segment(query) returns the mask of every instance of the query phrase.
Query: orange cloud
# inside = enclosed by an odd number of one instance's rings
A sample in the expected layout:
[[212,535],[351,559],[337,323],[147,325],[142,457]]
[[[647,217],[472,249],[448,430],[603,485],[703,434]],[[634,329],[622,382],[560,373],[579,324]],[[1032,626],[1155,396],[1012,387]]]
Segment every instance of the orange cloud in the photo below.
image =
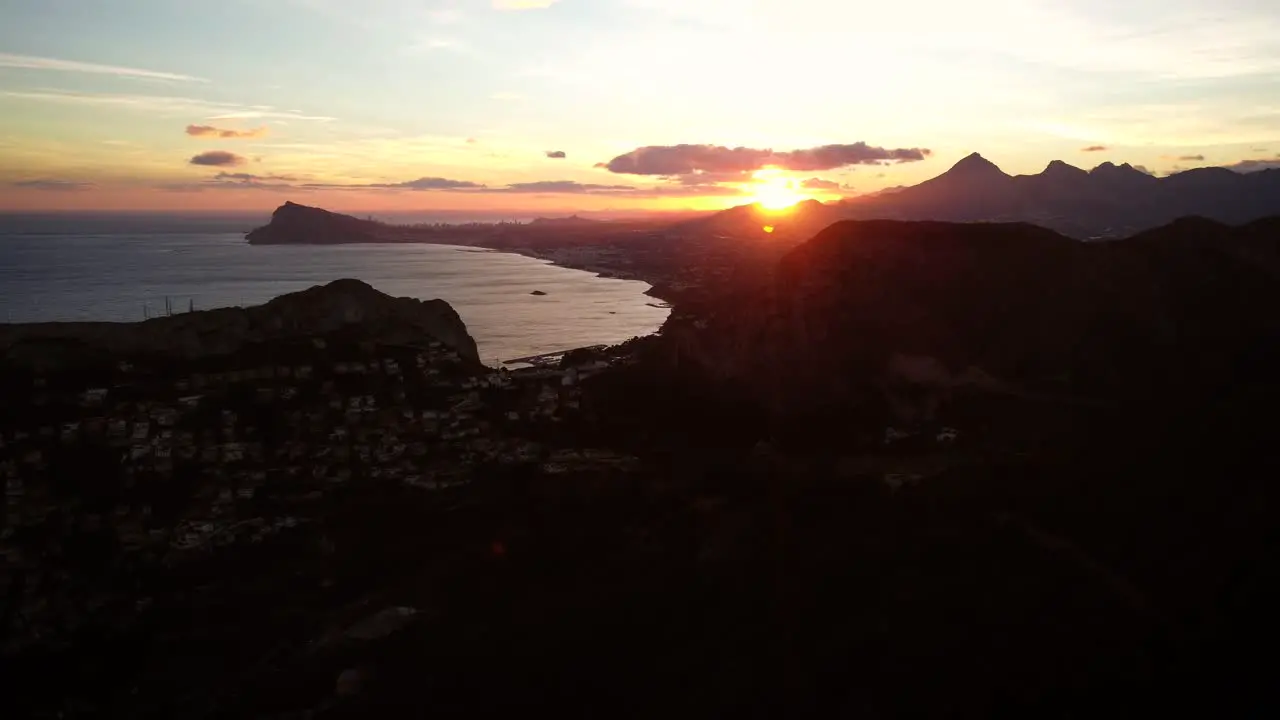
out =
[[1093,145],[1081,149],[1081,152],[1103,152],[1108,150],[1107,146],[1097,145]]
[[264,126],[247,130],[224,129],[207,125],[187,125],[185,134],[195,137],[210,137],[224,139],[246,139],[264,137],[268,132],[268,128]]

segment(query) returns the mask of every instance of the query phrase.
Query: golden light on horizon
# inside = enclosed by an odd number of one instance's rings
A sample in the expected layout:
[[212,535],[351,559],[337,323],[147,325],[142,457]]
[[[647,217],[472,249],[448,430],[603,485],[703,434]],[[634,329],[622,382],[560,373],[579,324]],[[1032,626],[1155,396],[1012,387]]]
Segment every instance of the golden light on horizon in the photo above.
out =
[[785,210],[804,200],[808,199],[808,195],[801,192],[798,188],[798,183],[793,179],[782,176],[778,170],[769,168],[757,171],[753,176],[754,182],[751,188],[753,202],[765,210],[774,211]]

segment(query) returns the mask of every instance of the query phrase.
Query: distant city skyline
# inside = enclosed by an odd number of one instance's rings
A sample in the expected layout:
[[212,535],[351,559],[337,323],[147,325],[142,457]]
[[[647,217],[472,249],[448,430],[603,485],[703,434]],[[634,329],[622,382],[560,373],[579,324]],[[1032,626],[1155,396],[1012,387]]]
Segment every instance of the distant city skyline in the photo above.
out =
[[1055,158],[1088,169],[1105,161],[1134,164],[1158,175],[1211,164],[1248,171],[1280,166],[1280,7],[1270,0],[1078,0],[1074,2],[901,0],[891,2],[662,0],[229,0],[209,7],[175,0],[0,0],[0,210],[261,210],[293,200],[339,210],[370,212],[501,211],[523,216],[567,211],[711,209],[758,201],[777,208],[806,197],[827,200],[921,182],[975,150],[1012,174],[1036,173]]

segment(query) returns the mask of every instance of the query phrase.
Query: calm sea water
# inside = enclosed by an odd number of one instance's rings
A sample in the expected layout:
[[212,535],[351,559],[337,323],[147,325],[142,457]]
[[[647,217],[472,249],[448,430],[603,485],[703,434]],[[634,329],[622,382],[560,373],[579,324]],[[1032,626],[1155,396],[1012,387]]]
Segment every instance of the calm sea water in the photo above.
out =
[[[461,315],[487,363],[601,343],[614,343],[657,330],[669,311],[649,306],[645,283],[602,278],[517,255],[429,245],[249,246],[241,233],[266,218],[108,217],[0,216],[0,322],[89,321],[137,321],[164,310],[166,296],[175,310],[185,310],[191,301],[197,309],[259,304],[277,296],[341,278],[357,278],[390,295],[447,300]],[[545,296],[530,296],[533,290],[545,291]]]

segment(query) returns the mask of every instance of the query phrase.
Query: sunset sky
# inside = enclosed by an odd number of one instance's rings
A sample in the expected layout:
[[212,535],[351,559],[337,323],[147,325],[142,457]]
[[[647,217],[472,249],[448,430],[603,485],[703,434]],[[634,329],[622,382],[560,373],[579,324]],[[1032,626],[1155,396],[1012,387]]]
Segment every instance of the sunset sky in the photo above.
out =
[[0,209],[262,209],[292,200],[348,211],[457,209],[566,210],[715,207],[808,195],[824,200],[922,181],[976,150],[1011,173],[1036,173],[1054,158],[1088,168],[1107,160],[1141,165],[1158,174],[1202,165],[1280,165],[1280,3],[1271,0],[362,0],[0,0]]

